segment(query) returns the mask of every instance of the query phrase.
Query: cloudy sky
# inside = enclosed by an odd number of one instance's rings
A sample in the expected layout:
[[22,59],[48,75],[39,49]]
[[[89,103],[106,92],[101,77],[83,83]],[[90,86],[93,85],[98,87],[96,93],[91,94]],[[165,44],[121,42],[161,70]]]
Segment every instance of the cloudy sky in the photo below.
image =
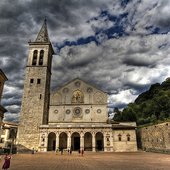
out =
[[51,90],[58,87],[74,78],[79,77],[88,82],[94,84],[105,91],[109,93],[109,107],[115,107],[124,108],[128,103],[133,102],[136,97],[141,93],[147,90],[151,84],[164,81],[170,74],[170,0],[54,0],[0,0],[0,67],[5,73],[8,79],[4,87],[2,104],[8,111],[5,115],[5,120],[12,121],[17,121],[19,116],[23,88],[24,74],[28,53],[28,40],[34,41],[42,25],[44,18],[47,17],[48,32],[56,54],[53,57],[52,80]]

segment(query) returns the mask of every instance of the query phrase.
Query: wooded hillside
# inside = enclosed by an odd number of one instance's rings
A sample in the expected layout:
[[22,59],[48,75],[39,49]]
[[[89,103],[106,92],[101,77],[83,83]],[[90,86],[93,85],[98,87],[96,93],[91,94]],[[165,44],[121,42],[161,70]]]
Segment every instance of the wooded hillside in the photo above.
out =
[[118,109],[115,109],[116,113],[117,113],[114,118],[115,121],[136,121],[138,125],[141,125],[149,123],[153,123],[160,120],[163,121],[169,119],[170,119],[170,78],[166,79],[162,84],[157,83],[152,85],[151,86],[149,90],[139,95],[136,99],[134,103],[130,103],[121,113]]

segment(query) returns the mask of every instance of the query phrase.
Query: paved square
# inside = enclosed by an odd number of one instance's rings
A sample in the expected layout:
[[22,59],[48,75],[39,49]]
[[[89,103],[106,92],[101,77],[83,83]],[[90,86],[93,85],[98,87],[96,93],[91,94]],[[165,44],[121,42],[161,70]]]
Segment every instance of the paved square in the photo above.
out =
[[[71,155],[67,155],[67,152],[63,155],[58,154],[57,156],[54,152],[50,152],[52,153],[37,153],[33,155],[31,154],[19,154],[13,155],[11,162],[11,166],[10,170],[170,170],[170,155],[153,153],[140,152],[132,153],[95,153],[87,152],[82,156],[81,156],[77,153],[76,152]],[[2,166],[3,162],[3,158],[1,161],[1,168]]]

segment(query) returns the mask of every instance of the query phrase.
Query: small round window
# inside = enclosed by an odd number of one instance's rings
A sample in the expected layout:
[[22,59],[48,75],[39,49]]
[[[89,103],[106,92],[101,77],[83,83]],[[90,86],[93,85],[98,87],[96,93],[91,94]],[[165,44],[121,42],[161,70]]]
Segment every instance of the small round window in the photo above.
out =
[[58,110],[54,110],[54,113],[57,114],[58,112]]
[[64,88],[63,91],[63,93],[68,93],[69,89],[68,88]]
[[86,114],[89,114],[90,112],[89,108],[88,110],[87,108],[85,111]]
[[71,111],[68,109],[66,110],[66,114],[70,114]]
[[80,87],[81,84],[78,80],[76,83],[75,81],[75,86],[78,87]]
[[97,109],[97,113],[101,113],[102,112],[101,109]]
[[74,112],[73,110],[74,113],[75,118],[76,117],[80,117],[82,112],[82,109],[79,107],[74,108]]

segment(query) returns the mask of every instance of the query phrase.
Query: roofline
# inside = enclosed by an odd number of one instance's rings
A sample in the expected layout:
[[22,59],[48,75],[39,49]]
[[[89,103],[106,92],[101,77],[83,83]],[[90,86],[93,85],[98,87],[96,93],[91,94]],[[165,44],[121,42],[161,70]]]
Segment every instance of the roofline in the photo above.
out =
[[0,71],[0,72],[5,79],[5,81],[8,80],[8,79],[5,74],[2,70],[1,68]]
[[3,121],[2,124],[5,125],[5,124],[9,125],[13,125],[18,126],[20,124],[13,122]]
[[88,84],[94,88],[96,88],[96,89],[101,91],[107,94],[108,96],[108,93],[104,91],[101,89],[100,89],[94,85],[85,81],[84,80],[77,77],[78,78],[75,78],[67,82],[59,87],[52,91],[51,92],[52,94],[63,88],[65,86],[76,80],[78,80],[82,81],[86,84]]
[[1,104],[0,107],[0,111],[1,109],[3,113],[7,112],[7,111]]
[[116,129],[119,130],[123,129],[127,130],[132,129],[136,129],[136,127],[134,126],[120,125],[112,125],[112,129]]

